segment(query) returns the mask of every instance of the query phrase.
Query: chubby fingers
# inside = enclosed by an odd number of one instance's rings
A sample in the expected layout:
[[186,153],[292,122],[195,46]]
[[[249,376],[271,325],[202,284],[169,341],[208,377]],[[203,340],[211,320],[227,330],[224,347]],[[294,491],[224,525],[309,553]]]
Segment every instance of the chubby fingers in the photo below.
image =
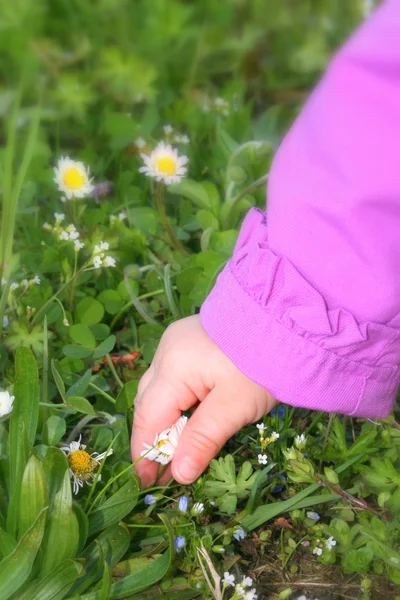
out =
[[240,429],[249,422],[246,412],[243,408],[232,403],[229,398],[223,396],[218,388],[214,388],[198,407],[190,418],[182,434],[172,462],[172,475],[180,483],[186,485],[191,483],[199,477],[226,442]]
[[[181,415],[181,411],[186,409],[197,400],[192,391],[183,384],[178,382],[171,383],[169,379],[154,372],[149,375],[145,374],[144,384],[141,382],[139,393],[135,401],[134,419],[131,442],[132,460],[136,461],[140,458],[142,451],[146,450],[145,444],[152,445],[156,435],[171,426]],[[144,457],[136,464],[136,470],[144,486],[148,486],[156,480],[159,466],[157,462],[149,461]]]

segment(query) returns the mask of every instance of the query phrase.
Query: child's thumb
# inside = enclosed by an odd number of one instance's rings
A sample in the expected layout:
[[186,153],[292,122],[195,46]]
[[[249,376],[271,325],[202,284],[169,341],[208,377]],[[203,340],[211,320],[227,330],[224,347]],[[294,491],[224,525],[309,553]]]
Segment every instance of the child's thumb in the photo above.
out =
[[226,442],[232,436],[248,422],[243,406],[238,406],[228,398],[222,396],[220,389],[214,388],[201,403],[190,418],[182,434],[172,462],[172,475],[179,482],[185,485],[189,484],[198,478]]

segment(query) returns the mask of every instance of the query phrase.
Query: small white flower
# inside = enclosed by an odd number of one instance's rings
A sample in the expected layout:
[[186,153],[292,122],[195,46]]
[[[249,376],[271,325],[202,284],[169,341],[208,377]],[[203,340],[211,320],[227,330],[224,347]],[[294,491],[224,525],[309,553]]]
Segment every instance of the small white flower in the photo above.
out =
[[184,134],[176,134],[174,137],[174,142],[186,145],[190,143],[190,139],[189,139],[188,135]]
[[103,266],[111,267],[115,267],[116,265],[116,261],[113,257],[109,256],[106,256],[103,263],[105,265]]
[[26,287],[27,287],[29,283],[27,279],[23,279],[21,282],[21,286]]
[[240,541],[244,539],[247,535],[247,534],[243,528],[241,527],[239,527],[234,531],[233,536],[237,541]]
[[95,476],[95,472],[101,461],[109,456],[114,452],[111,448],[109,450],[100,454],[96,452],[90,454],[86,452],[86,445],[81,445],[81,435],[77,442],[71,442],[67,447],[61,447],[61,449],[68,458],[69,470],[70,476],[73,483],[73,488],[74,494],[78,494],[79,490],[84,484],[91,485],[91,481]]
[[294,440],[294,445],[299,449],[304,449],[305,445],[306,447],[307,440],[306,436],[303,434],[299,435],[297,435]]
[[63,325],[67,327],[69,327],[69,323],[68,319],[64,318],[63,321]]
[[138,137],[134,142],[137,148],[140,149],[144,148],[146,146],[146,142],[142,137]]
[[67,226],[66,231],[68,234],[69,241],[70,240],[74,240],[78,239],[80,235],[76,228],[73,224]]
[[19,286],[19,284],[15,282],[13,282],[12,284],[11,282],[10,289],[11,291],[15,291]]
[[203,513],[205,508],[203,503],[199,502],[198,502],[194,504],[191,511],[193,516],[195,516],[199,515]]
[[280,434],[274,431],[271,434],[270,439],[274,441],[276,441],[278,438],[279,440]]
[[163,127],[164,132],[167,136],[171,134],[173,131],[173,127],[169,124],[168,124]]
[[313,511],[308,511],[306,514],[309,519],[317,521],[320,520],[320,516],[317,512]]
[[165,144],[162,140],[153,151],[149,155],[141,154],[145,166],[140,167],[139,171],[152,178],[156,179],[156,181],[162,181],[167,185],[174,183],[178,183],[185,175],[187,171],[186,165],[188,161],[187,156],[179,156],[177,150],[173,148],[170,144]]
[[0,418],[4,417],[10,414],[12,410],[14,401],[14,396],[11,396],[8,391],[0,391]]
[[74,241],[74,246],[76,251],[78,251],[83,248],[84,248],[85,244],[77,239],[75,240]]
[[146,459],[158,462],[164,465],[168,464],[172,459],[178,444],[179,439],[188,420],[186,416],[181,416],[173,426],[156,435],[152,446],[144,442],[145,450],[140,454],[146,458]]
[[56,221],[57,224],[61,223],[65,218],[65,214],[56,212],[55,214],[54,212],[54,217]]
[[315,547],[313,550],[313,554],[319,556],[323,555],[322,554],[322,549],[318,547]]
[[69,241],[69,235],[67,231],[63,230],[63,232],[62,230],[59,236],[59,239],[63,241]]
[[266,429],[266,425],[265,427],[264,423],[259,423],[255,425],[260,432],[264,432]]
[[304,595],[300,596],[299,595],[298,600],[308,600],[306,596]]
[[254,587],[251,591],[246,592],[244,596],[244,600],[255,600],[257,599],[257,595],[256,590]]
[[53,229],[51,225],[49,223],[45,222],[42,227],[44,227],[42,228],[48,231],[51,231]]
[[72,160],[68,157],[61,157],[57,165],[54,169],[54,180],[58,187],[58,188],[69,200],[74,197],[77,198],[82,198],[91,194],[94,188],[90,177],[89,170],[82,162]]
[[337,543],[334,537],[332,536],[330,536],[326,542],[326,547],[329,551],[332,550],[333,547],[336,546]]
[[93,255],[93,264],[95,268],[100,268],[102,265],[102,259],[99,255],[95,255],[94,257]]
[[235,583],[235,577],[234,575],[229,573],[230,572],[224,572],[224,576],[222,579],[222,583],[226,586],[231,586],[233,587]]
[[237,584],[235,587],[235,593],[244,598],[244,597],[246,593],[245,588],[241,585],[243,584]]
[[253,581],[251,577],[245,576],[242,581],[242,586],[247,587],[251,587],[253,583]]
[[127,216],[126,213],[121,211],[118,215],[118,219],[122,222],[122,221],[126,220]]
[[41,282],[41,278],[40,280],[39,276],[35,275],[33,279],[32,278],[31,283],[33,283],[37,285],[39,285]]
[[266,465],[268,462],[268,455],[258,454],[258,460],[259,464],[261,464]]

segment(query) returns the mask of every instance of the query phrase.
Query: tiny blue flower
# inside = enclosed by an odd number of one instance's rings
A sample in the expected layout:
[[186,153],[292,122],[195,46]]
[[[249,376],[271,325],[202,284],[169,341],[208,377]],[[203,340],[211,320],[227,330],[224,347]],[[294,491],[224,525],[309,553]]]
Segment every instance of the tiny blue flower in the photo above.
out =
[[175,549],[178,553],[184,548],[186,541],[185,536],[180,535],[182,536],[178,536],[174,539]]
[[149,506],[154,504],[158,501],[157,500],[154,495],[150,494],[147,494],[144,498],[144,503]]
[[186,496],[182,496],[179,500],[178,508],[180,512],[185,513],[187,512],[188,504],[188,499]]
[[233,537],[238,541],[240,541],[244,539],[247,535],[247,534],[243,528],[239,527],[233,534]]
[[2,326],[3,328],[7,328],[9,324],[9,321],[7,316],[4,316],[2,322]]
[[285,409],[284,405],[280,404],[278,408],[274,407],[271,411],[270,414],[271,416],[275,416],[278,411],[278,417],[279,419],[283,419],[285,415]]
[[308,518],[312,520],[316,521],[320,520],[320,516],[317,512],[313,511],[309,511],[306,513]]
[[[279,483],[272,491],[272,493],[278,493],[282,491],[284,489],[285,485],[283,484],[279,485]],[[282,482],[286,482],[286,479],[284,475],[280,474],[279,473],[278,477]]]

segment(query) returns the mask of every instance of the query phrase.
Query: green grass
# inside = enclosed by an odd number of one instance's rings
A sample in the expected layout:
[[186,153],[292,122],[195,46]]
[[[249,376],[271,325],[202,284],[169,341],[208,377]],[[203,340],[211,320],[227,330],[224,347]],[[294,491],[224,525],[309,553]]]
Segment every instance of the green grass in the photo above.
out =
[[[232,251],[242,217],[251,206],[264,206],[266,178],[275,149],[334,50],[362,18],[362,2],[265,0],[240,0],[189,2],[174,0],[21,0],[11,3],[0,0],[0,163],[1,213],[0,270],[5,281],[0,287],[0,388],[15,394],[14,412],[0,422],[0,586],[5,600],[141,598],[212,598],[206,581],[229,570],[237,576],[251,575],[260,598],[344,598],[395,599],[400,581],[400,427],[394,417],[375,423],[285,407],[264,419],[269,432],[279,431],[279,439],[268,446],[269,465],[265,468],[256,462],[260,448],[257,428],[249,425],[230,441],[205,475],[186,490],[175,484],[141,491],[130,462],[129,439],[132,421],[132,399],[163,332],[171,321],[197,312]],[[176,134],[189,136],[189,144],[176,143],[180,153],[189,156],[188,177],[164,190],[138,172],[142,162],[136,140],[143,137],[149,150],[164,138],[167,123],[173,127],[171,142]],[[64,204],[53,180],[53,167],[62,154],[86,163],[103,194]],[[73,494],[67,460],[61,449],[80,437],[90,453],[114,450],[99,466],[102,476]],[[93,270],[92,251],[103,240],[117,266]],[[84,246],[77,254],[72,242],[59,239],[63,230],[73,223]],[[308,436],[305,450],[288,452],[302,431]],[[178,499],[183,493],[189,497],[189,512],[178,512]],[[189,513],[195,501],[205,503],[205,513],[196,516]],[[185,549],[175,554],[174,537],[186,536]],[[234,538],[239,527],[244,527],[248,536],[240,542]],[[146,493],[153,493],[157,502],[149,507],[143,500]],[[325,543],[332,535],[337,543],[329,550]],[[55,213],[65,213],[64,221],[56,223]],[[318,522],[306,514],[318,511]]]

